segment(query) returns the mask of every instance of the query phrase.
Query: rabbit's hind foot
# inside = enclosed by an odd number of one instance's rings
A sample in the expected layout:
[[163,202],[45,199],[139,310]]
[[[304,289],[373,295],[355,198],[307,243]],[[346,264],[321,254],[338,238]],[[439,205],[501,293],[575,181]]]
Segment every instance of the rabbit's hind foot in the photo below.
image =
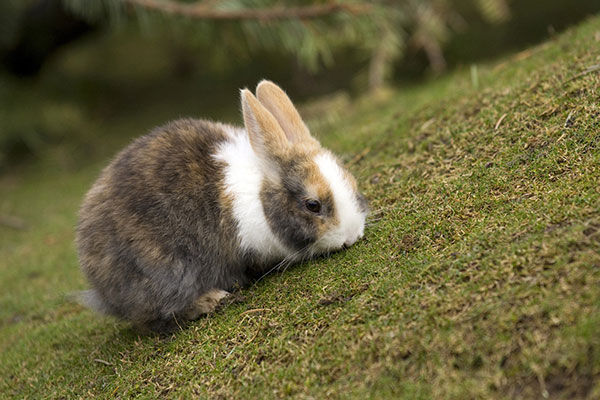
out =
[[185,317],[190,320],[196,319],[203,314],[207,314],[212,312],[216,310],[219,306],[224,298],[225,298],[231,294],[226,291],[218,289],[212,289],[207,292],[199,296],[192,305],[186,313]]

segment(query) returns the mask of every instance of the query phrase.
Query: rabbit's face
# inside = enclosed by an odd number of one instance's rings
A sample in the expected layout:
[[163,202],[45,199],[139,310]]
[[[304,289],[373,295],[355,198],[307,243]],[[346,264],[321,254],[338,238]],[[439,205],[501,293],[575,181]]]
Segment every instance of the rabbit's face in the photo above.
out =
[[332,154],[324,151],[316,157],[315,161],[324,180],[330,189],[334,213],[336,218],[328,223],[315,245],[315,252],[324,252],[350,246],[363,236],[365,222],[368,211],[367,200],[358,190],[355,179],[348,171],[344,169]]
[[287,159],[278,159],[279,179],[275,182],[265,182],[261,192],[261,199],[266,217],[272,230],[287,246],[296,252],[318,254],[351,246],[363,235],[367,209],[366,200],[358,191],[353,177],[343,169],[333,155],[321,149],[309,151],[300,149],[287,154]]

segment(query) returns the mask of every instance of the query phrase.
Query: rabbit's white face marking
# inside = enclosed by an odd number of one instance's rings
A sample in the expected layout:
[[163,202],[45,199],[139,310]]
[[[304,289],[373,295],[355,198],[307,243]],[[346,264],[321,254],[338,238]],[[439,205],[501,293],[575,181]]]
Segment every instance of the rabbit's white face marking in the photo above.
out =
[[275,235],[270,228],[265,216],[260,196],[261,185],[264,177],[261,166],[261,161],[256,155],[251,146],[246,132],[240,129],[232,132],[232,140],[224,143],[216,154],[215,158],[226,163],[225,172],[225,190],[232,198],[234,218],[237,222],[240,245],[243,250],[252,250],[267,261],[281,260],[293,253]]
[[346,177],[344,171],[332,155],[327,152],[323,152],[316,157],[315,161],[318,166],[321,173],[330,187],[332,193],[339,222],[339,224],[325,233],[318,243],[318,250],[327,251],[341,248],[345,245],[350,246],[363,236],[366,212],[362,211],[358,203],[357,196],[351,184]]

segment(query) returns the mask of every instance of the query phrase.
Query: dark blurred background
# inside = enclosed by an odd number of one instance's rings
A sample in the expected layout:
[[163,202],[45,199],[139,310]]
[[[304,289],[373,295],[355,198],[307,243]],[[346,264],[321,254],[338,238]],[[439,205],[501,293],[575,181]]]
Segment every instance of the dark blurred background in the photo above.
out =
[[0,174],[46,157],[53,157],[62,168],[75,168],[96,158],[106,157],[117,147],[155,125],[180,116],[208,117],[230,121],[238,121],[238,87],[252,87],[263,77],[279,82],[299,102],[318,97],[331,107],[318,107],[324,113],[343,107],[354,97],[377,93],[388,88],[403,88],[421,83],[454,69],[482,62],[519,50],[548,38],[600,10],[600,0],[427,0],[341,1],[207,0],[202,1],[150,0],[0,0]]

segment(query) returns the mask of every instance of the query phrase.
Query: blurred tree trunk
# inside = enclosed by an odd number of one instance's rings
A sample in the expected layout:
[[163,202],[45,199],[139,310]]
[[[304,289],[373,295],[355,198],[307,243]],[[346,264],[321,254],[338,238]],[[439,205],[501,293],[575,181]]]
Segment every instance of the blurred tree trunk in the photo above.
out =
[[370,60],[369,66],[368,87],[370,92],[375,92],[384,86],[386,78],[386,71],[389,66],[389,58],[387,54],[386,47],[382,42],[374,50]]
[[426,54],[430,65],[435,74],[440,74],[444,72],[447,67],[447,63],[445,58],[443,52],[442,48],[438,42],[434,40],[423,40],[418,44],[422,47]]
[[384,29],[381,34],[381,38],[379,42],[373,50],[370,60],[368,74],[368,89],[371,93],[376,92],[385,87],[389,80],[393,67],[393,63],[400,51],[400,44],[396,37],[391,29]]

